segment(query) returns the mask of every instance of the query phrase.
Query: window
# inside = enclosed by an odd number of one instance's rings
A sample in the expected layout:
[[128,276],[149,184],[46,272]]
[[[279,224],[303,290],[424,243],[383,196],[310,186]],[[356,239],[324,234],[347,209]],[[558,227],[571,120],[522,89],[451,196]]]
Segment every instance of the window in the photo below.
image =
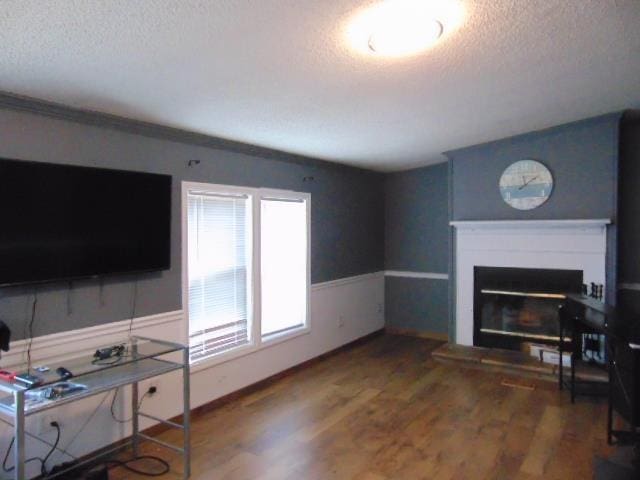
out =
[[185,182],[183,188],[185,280],[184,303],[188,318],[190,354],[192,364],[212,358],[222,359],[257,349],[267,343],[308,330],[309,254],[309,194],[191,183]]
[[250,198],[246,195],[224,195],[213,192],[189,191],[188,196],[188,257],[189,339],[191,359],[196,361],[236,347],[249,344],[251,327],[250,297],[251,219]]
[[261,300],[262,304],[261,331],[263,337],[271,336],[304,326],[306,318],[307,277],[307,253],[306,202],[299,199],[261,198]]

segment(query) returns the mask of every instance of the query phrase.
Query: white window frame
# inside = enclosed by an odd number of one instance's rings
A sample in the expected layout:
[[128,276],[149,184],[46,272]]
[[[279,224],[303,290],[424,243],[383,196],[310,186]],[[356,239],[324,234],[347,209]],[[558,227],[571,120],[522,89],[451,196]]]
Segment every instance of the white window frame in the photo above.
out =
[[[185,321],[185,336],[187,344],[189,340],[189,303],[188,290],[189,282],[188,259],[188,192],[199,191],[219,194],[246,195],[251,199],[252,231],[252,244],[251,259],[252,283],[249,293],[250,297],[248,301],[252,312],[251,341],[246,345],[191,363],[191,372],[208,368],[309,333],[311,329],[310,302],[311,279],[310,274],[311,197],[310,193],[264,188],[257,188],[183,181],[182,186],[181,206],[182,218],[182,302]],[[306,308],[306,316],[304,325],[298,328],[262,337],[261,330],[261,246],[261,201],[263,199],[301,200],[305,202],[306,208],[307,245]]]

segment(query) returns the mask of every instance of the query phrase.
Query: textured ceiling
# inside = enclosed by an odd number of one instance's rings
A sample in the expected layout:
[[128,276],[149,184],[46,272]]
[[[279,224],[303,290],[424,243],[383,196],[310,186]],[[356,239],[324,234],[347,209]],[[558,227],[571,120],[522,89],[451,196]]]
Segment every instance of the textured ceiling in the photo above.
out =
[[352,50],[345,39],[349,20],[361,9],[376,2],[359,0],[0,0],[0,90],[310,156],[380,170],[397,170],[442,161],[441,152],[625,108],[640,107],[640,0],[460,0],[464,10],[463,22],[454,32],[446,30],[440,42],[420,55],[402,59],[385,59]]

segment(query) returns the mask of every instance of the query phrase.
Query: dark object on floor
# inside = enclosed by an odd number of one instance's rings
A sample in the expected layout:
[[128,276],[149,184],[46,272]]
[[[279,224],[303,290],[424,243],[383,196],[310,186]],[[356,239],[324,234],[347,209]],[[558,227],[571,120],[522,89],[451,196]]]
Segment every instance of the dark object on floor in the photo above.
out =
[[594,461],[594,480],[637,480],[640,476],[640,465],[638,464],[637,447],[635,448],[636,452],[634,454],[634,448],[630,446],[618,447],[613,455],[608,459],[596,457]]
[[605,459],[596,459],[594,469],[594,480],[638,480],[638,473],[631,468],[622,466]]
[[[102,464],[91,467],[79,467],[55,478],[62,480],[108,480],[109,476],[107,466]],[[48,474],[54,474],[70,467],[74,465],[75,462],[68,462],[60,465],[56,465]]]

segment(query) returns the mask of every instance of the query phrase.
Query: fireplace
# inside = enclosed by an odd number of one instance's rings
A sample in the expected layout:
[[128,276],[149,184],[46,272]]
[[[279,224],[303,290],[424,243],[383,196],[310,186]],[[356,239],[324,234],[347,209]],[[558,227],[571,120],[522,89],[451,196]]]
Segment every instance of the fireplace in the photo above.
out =
[[577,270],[495,267],[476,267],[474,269],[474,323],[473,344],[477,346],[522,350],[525,345],[532,343],[557,344],[559,336],[558,306],[562,302],[565,293],[580,293],[583,281],[583,271]]
[[[455,229],[454,245],[455,251],[455,285],[453,293],[456,343],[470,346],[475,344],[474,312],[475,308],[475,267],[495,267],[534,270],[538,269],[582,272],[582,283],[604,285],[606,296],[611,287],[606,281],[607,219],[586,219],[581,220],[454,221],[450,223]],[[527,292],[537,289],[538,285],[528,287],[509,284],[499,284],[497,290],[511,290]],[[573,285],[560,284],[561,288],[566,290]]]

